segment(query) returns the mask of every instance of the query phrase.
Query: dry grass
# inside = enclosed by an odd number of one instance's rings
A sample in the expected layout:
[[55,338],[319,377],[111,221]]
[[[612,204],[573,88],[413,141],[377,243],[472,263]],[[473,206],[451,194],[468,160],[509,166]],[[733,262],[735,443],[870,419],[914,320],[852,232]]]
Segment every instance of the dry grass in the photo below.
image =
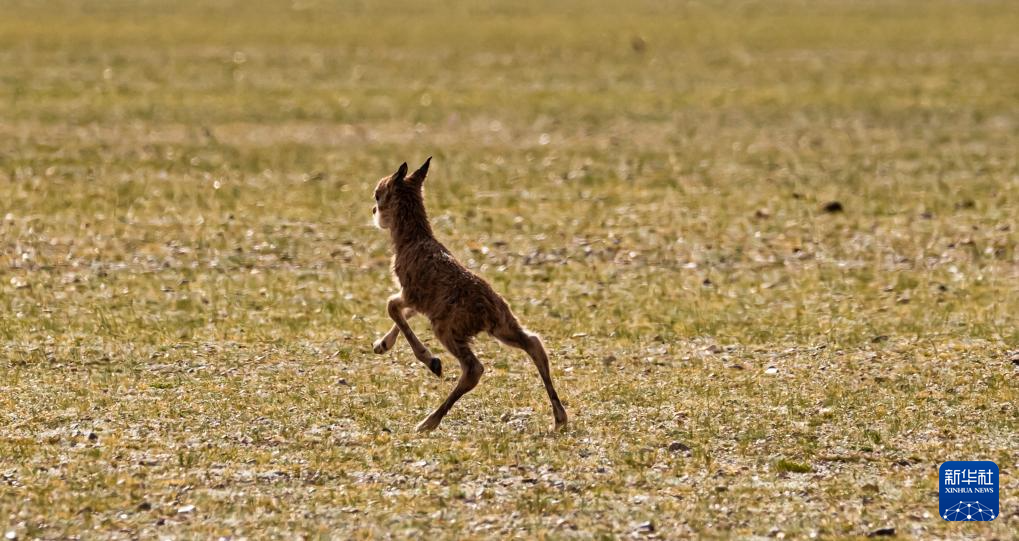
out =
[[[255,7],[240,3],[4,2],[0,12],[0,526],[21,538],[396,537],[853,537],[891,526],[901,538],[1011,537],[1019,527],[1017,368],[1019,164],[1019,10],[1011,2],[631,3],[512,3],[334,7],[303,1]],[[523,356],[483,338],[476,349],[490,371],[431,436],[411,430],[453,383],[432,378],[401,341],[393,354],[374,356],[370,343],[390,325],[383,306],[390,287],[388,238],[370,227],[371,190],[378,176],[435,154],[426,197],[440,238],[504,292],[528,326],[544,335],[573,426],[565,436],[550,433],[551,415],[534,368]],[[937,465],[950,459],[994,459],[1002,470],[1002,516],[992,523],[950,524],[937,517]],[[410,323],[439,352],[422,319]]]

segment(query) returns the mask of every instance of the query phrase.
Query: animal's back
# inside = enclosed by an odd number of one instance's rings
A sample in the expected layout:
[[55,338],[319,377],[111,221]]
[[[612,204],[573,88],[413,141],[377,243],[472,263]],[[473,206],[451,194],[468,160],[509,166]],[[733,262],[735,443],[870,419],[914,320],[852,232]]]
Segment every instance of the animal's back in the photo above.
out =
[[394,270],[403,290],[403,296],[410,307],[428,317],[438,327],[455,324],[460,332],[473,335],[483,331],[490,331],[501,323],[500,313],[509,309],[505,302],[484,279],[469,270],[457,260],[446,247],[436,240],[430,239],[413,250],[408,250],[395,261]]

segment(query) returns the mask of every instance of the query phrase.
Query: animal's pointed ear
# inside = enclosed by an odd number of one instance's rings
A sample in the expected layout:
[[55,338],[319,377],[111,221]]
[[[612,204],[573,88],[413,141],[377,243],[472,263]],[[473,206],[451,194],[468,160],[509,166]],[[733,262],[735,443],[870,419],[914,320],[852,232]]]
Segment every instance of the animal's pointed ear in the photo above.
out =
[[395,174],[394,172],[393,179],[396,181],[402,181],[406,176],[408,169],[407,163],[405,161],[399,168]]
[[429,167],[431,157],[428,157],[424,163],[411,175],[411,179],[420,184],[425,180]]

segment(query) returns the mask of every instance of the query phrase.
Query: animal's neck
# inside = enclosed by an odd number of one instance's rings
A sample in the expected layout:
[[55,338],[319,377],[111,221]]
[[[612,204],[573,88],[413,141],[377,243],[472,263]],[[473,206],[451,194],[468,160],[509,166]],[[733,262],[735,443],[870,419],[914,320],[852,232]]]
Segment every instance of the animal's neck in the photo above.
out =
[[397,253],[409,246],[424,240],[434,238],[423,202],[417,198],[401,201],[397,214],[398,218],[391,228],[391,236]]

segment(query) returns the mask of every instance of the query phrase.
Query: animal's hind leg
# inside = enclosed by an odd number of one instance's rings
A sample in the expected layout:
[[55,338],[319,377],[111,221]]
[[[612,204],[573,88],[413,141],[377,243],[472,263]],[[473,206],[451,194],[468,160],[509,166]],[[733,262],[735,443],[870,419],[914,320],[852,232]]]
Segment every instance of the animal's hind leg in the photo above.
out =
[[476,386],[484,372],[484,367],[469,348],[466,341],[455,339],[445,335],[440,335],[439,339],[451,354],[455,356],[460,363],[461,373],[456,385],[444,402],[417,426],[417,431],[421,432],[435,429],[454,404],[465,394]]
[[521,328],[519,324],[515,322],[500,327],[491,333],[499,340],[508,345],[522,349],[531,357],[537,368],[552,406],[556,429],[563,430],[567,424],[567,415],[552,382],[548,357],[541,340],[537,335],[528,332]]
[[440,360],[431,354],[427,347],[423,345],[413,332],[403,315],[403,311],[406,307],[402,295],[398,294],[390,297],[387,306],[388,312],[395,325],[405,337],[413,350],[415,357],[429,368],[437,377],[441,377],[442,369]]

